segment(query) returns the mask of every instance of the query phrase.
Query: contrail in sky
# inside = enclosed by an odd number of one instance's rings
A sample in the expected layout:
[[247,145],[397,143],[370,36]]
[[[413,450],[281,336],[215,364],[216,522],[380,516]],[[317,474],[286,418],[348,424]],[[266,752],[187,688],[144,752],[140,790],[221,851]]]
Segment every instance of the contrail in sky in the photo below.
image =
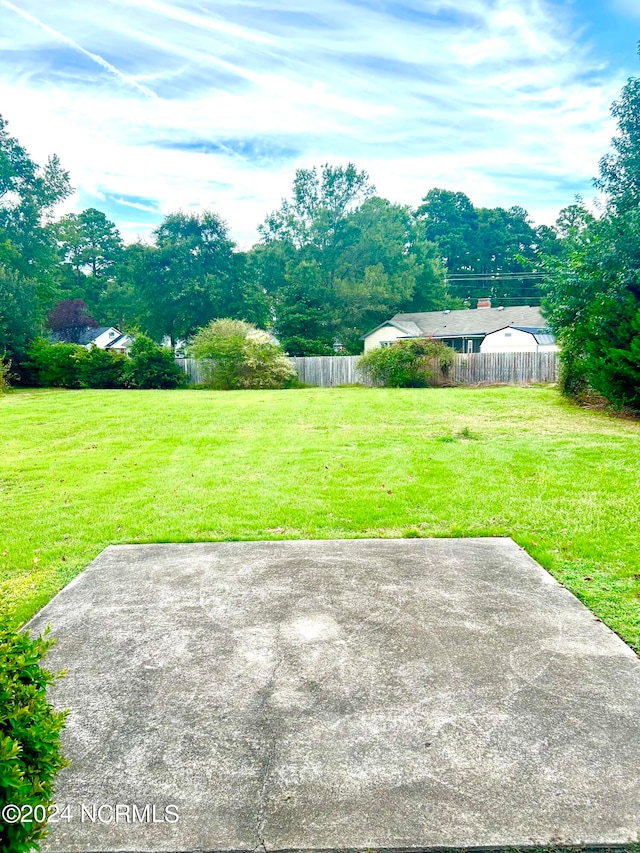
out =
[[93,61],[128,85],[134,88],[146,96],[155,99],[159,99],[159,97],[154,91],[147,87],[140,84],[135,80],[122,72],[98,54],[93,53],[87,50],[78,44],[72,39],[49,26],[31,14],[19,8],[7,0],[0,0],[4,6],[10,9],[23,18],[29,21],[58,39],[61,40]]

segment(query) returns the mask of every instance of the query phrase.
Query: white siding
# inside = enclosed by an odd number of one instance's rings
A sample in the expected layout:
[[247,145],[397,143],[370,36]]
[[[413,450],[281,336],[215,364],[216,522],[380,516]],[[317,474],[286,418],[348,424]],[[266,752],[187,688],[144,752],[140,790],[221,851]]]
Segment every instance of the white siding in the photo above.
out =
[[[121,334],[115,327],[111,327],[97,337],[93,342],[99,349],[104,349],[110,341],[115,340]],[[87,345],[91,347],[91,344]]]
[[364,352],[367,352],[374,348],[378,347],[384,343],[389,343],[408,336],[395,327],[390,325],[385,325],[368,335],[364,341]]
[[110,347],[111,351],[123,353],[127,353],[133,343],[133,339],[129,335],[125,335],[124,337],[120,338],[114,346]]
[[480,353],[520,352],[537,352],[539,348],[537,341],[532,333],[512,328],[506,328],[487,334],[481,344]]

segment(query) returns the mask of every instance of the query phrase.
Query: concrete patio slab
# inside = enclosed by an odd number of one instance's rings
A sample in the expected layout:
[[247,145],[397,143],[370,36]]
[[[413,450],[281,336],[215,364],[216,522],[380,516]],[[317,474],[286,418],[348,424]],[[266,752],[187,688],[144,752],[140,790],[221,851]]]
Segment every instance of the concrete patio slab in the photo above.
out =
[[50,623],[58,641],[46,664],[69,672],[54,690],[55,705],[72,709],[63,741],[72,766],[60,775],[56,791],[58,818],[42,848],[49,853],[110,853],[114,851],[389,850],[483,849],[550,845],[625,848],[640,836],[640,662],[632,651],[510,539],[295,541],[109,547],[28,625],[38,631]]

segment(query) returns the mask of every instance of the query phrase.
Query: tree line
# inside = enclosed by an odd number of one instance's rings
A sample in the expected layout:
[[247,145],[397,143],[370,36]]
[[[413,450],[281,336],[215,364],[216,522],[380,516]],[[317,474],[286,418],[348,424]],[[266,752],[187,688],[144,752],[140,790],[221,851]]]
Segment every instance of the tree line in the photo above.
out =
[[562,232],[558,228],[534,227],[523,208],[475,208],[464,193],[433,189],[416,210],[378,196],[367,174],[352,164],[297,170],[290,197],[259,226],[260,240],[246,252],[238,250],[221,215],[213,211],[169,213],[147,240],[125,245],[117,227],[102,211],[92,208],[54,218],[55,207],[72,193],[69,176],[55,156],[40,168],[9,132],[6,121],[0,118],[0,349],[18,365],[24,359],[31,341],[45,331],[96,324],[145,333],[154,339],[186,340],[214,318],[239,319],[273,331],[291,356],[361,352],[361,335],[396,312],[412,312],[471,306],[478,297],[490,294],[504,304],[539,303],[543,252],[562,252]]
[[534,225],[523,207],[477,208],[463,192],[435,188],[428,191],[416,209],[379,197],[368,175],[353,164],[297,169],[289,197],[259,225],[260,240],[247,251],[239,251],[222,216],[212,210],[168,214],[147,240],[125,245],[115,224],[96,208],[55,218],[55,207],[72,193],[69,176],[55,155],[40,167],[9,132],[6,121],[0,117],[0,354],[21,365],[34,338],[50,330],[92,324],[111,325],[155,339],[187,340],[217,317],[240,320],[273,332],[291,356],[361,352],[361,335],[396,313],[472,307],[480,296],[492,296],[498,305],[541,304],[562,345],[563,386],[572,393],[593,389],[621,406],[640,407],[640,79],[631,78],[612,108],[619,129],[595,182],[607,201],[595,218],[578,197],[564,208],[553,225]]

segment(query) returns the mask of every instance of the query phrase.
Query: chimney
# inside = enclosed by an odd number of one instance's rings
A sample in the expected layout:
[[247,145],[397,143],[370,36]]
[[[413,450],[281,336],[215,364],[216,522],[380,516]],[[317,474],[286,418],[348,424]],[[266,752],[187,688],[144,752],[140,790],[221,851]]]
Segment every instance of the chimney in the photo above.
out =
[[482,309],[491,308],[491,299],[489,298],[480,298],[477,302],[477,309]]

